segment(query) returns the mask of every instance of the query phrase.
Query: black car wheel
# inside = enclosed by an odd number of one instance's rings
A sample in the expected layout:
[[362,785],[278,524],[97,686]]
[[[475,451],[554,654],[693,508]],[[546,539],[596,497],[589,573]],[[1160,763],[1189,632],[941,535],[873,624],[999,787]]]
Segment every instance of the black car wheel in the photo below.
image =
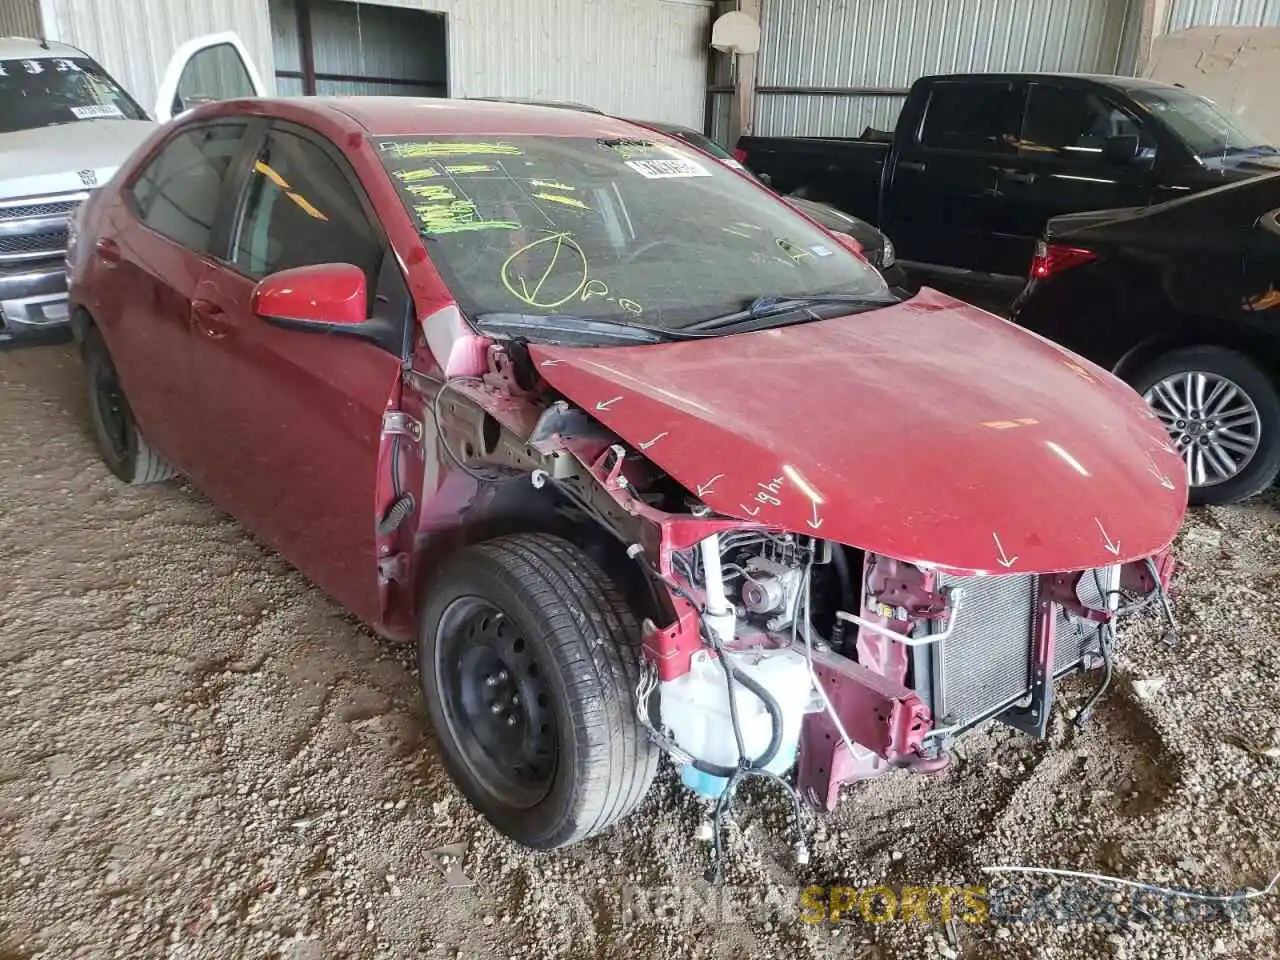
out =
[[1280,395],[1270,377],[1245,356],[1224,348],[1203,346],[1178,350],[1160,357],[1133,377],[1132,382],[1168,429],[1174,446],[1186,465],[1191,504],[1222,504],[1236,502],[1257,494],[1274,482],[1280,469]]
[[500,538],[465,548],[450,560],[424,597],[418,648],[421,679],[428,713],[441,745],[446,768],[472,803],[498,830],[525,846],[542,850],[561,847],[594,835],[631,812],[643,799],[656,772],[658,754],[636,716],[636,693],[641,663],[638,626],[620,591],[584,550],[565,540],[544,533]]
[[95,442],[102,460],[117,477],[127,483],[136,485],[159,482],[173,477],[176,471],[147,444],[134,418],[110,354],[97,328],[90,328],[85,337],[83,352],[90,411]]

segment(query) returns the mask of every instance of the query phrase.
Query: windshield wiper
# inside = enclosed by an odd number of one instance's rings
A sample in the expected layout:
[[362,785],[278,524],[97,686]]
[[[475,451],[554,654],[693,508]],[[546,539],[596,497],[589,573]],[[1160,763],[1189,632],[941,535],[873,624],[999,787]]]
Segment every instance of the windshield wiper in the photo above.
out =
[[550,315],[503,312],[488,312],[475,315],[474,319],[491,335],[522,339],[531,337],[541,342],[577,344],[606,340],[627,343],[658,343],[697,338],[696,334],[686,336],[683,331],[666,329],[628,322],[573,315]]
[[712,317],[681,328],[681,333],[720,330],[763,319],[802,311],[811,319],[821,319],[812,309],[816,307],[835,305],[844,305],[858,308],[869,309],[901,303],[901,299],[891,295],[874,296],[832,293],[808,295],[801,297],[759,297],[751,301],[745,309],[720,316]]

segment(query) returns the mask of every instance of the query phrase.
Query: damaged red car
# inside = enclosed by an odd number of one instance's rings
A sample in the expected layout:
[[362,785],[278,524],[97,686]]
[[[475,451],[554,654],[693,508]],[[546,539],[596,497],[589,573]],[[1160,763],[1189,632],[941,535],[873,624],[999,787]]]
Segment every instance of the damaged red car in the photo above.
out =
[[834,808],[841,784],[898,767],[935,772],[968,729],[994,720],[1043,737],[1059,679],[1093,667],[1102,694],[1122,616],[1148,604],[1165,607],[1169,547],[1186,505],[1185,470],[1142,398],[1100,368],[1002,320],[928,289],[902,301],[854,250],[750,179],[656,132],[597,114],[498,103],[365,98],[211,103],[160,129],[78,215],[70,248],[71,296],[98,446],[109,468],[129,484],[183,475],[378,632],[417,643],[425,703],[447,767],[468,799],[503,833],[532,848],[558,848],[603,830],[641,803],[664,752],[706,804],[713,837],[739,783],[761,777],[795,801],[797,855],[806,856],[799,805]]

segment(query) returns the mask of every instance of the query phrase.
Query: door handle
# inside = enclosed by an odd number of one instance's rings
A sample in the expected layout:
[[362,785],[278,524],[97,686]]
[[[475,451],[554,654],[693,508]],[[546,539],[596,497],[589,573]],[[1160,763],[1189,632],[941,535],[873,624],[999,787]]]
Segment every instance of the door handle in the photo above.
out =
[[98,258],[106,264],[111,265],[119,263],[122,257],[119,245],[116,241],[110,238],[104,237],[97,240],[95,244],[95,250]]
[[1034,183],[1037,178],[1036,174],[1032,172],[1022,172],[1015,170],[1003,170],[1002,175],[1003,179],[1012,182],[1029,185]]
[[191,308],[196,324],[205,335],[211,339],[224,339],[227,334],[227,327],[225,322],[226,314],[223,308],[215,302],[205,298],[197,298],[192,301]]
[[926,163],[921,161],[900,161],[897,162],[898,169],[916,172],[924,172],[926,169]]

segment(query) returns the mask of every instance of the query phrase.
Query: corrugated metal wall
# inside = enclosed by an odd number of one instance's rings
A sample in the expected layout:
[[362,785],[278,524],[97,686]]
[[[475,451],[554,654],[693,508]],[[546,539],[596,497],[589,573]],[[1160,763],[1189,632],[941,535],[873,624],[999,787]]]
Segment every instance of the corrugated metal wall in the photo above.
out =
[[[351,82],[321,78],[317,79],[317,95],[399,95],[444,96],[448,81],[444,15],[418,9],[338,0],[312,0],[310,7],[314,66],[317,73],[413,81],[413,87],[367,82]],[[269,0],[275,67],[278,72],[301,72],[303,67],[300,50],[296,0]],[[277,92],[283,96],[303,95],[303,81],[297,77],[276,75]]]
[[1173,0],[1169,8],[1168,32],[1199,26],[1280,26],[1280,0]]
[[0,0],[0,37],[9,36],[39,37],[43,33],[40,12],[40,0]]
[[1121,47],[1133,0],[911,0],[765,0],[762,21],[764,32],[757,79],[758,87],[806,87],[874,89],[880,92],[849,95],[760,94],[754,132],[763,135],[802,135],[857,136],[867,125],[891,129],[902,104],[902,93],[917,77],[934,73],[976,71],[1068,71],[1117,72],[1121,67]]
[[273,66],[270,28],[266,0],[41,0],[47,36],[79,46],[104,65],[149,111],[154,105],[158,83],[175,49],[182,43],[199,35],[232,30],[240,35],[267,84],[273,84]]
[[[622,115],[702,126],[710,16],[710,0],[395,0],[387,5],[427,10],[447,14],[450,92],[455,96],[497,95],[579,100]],[[160,75],[177,44],[204,33],[233,29],[241,35],[266,83],[273,84],[275,70],[267,0],[41,0],[48,36],[81,46],[102,62],[145,106],[153,105]]]
[[398,4],[447,13],[452,96],[514,96],[582,101],[609,112],[636,118],[684,123],[702,129],[711,3],[698,0],[398,0]]

